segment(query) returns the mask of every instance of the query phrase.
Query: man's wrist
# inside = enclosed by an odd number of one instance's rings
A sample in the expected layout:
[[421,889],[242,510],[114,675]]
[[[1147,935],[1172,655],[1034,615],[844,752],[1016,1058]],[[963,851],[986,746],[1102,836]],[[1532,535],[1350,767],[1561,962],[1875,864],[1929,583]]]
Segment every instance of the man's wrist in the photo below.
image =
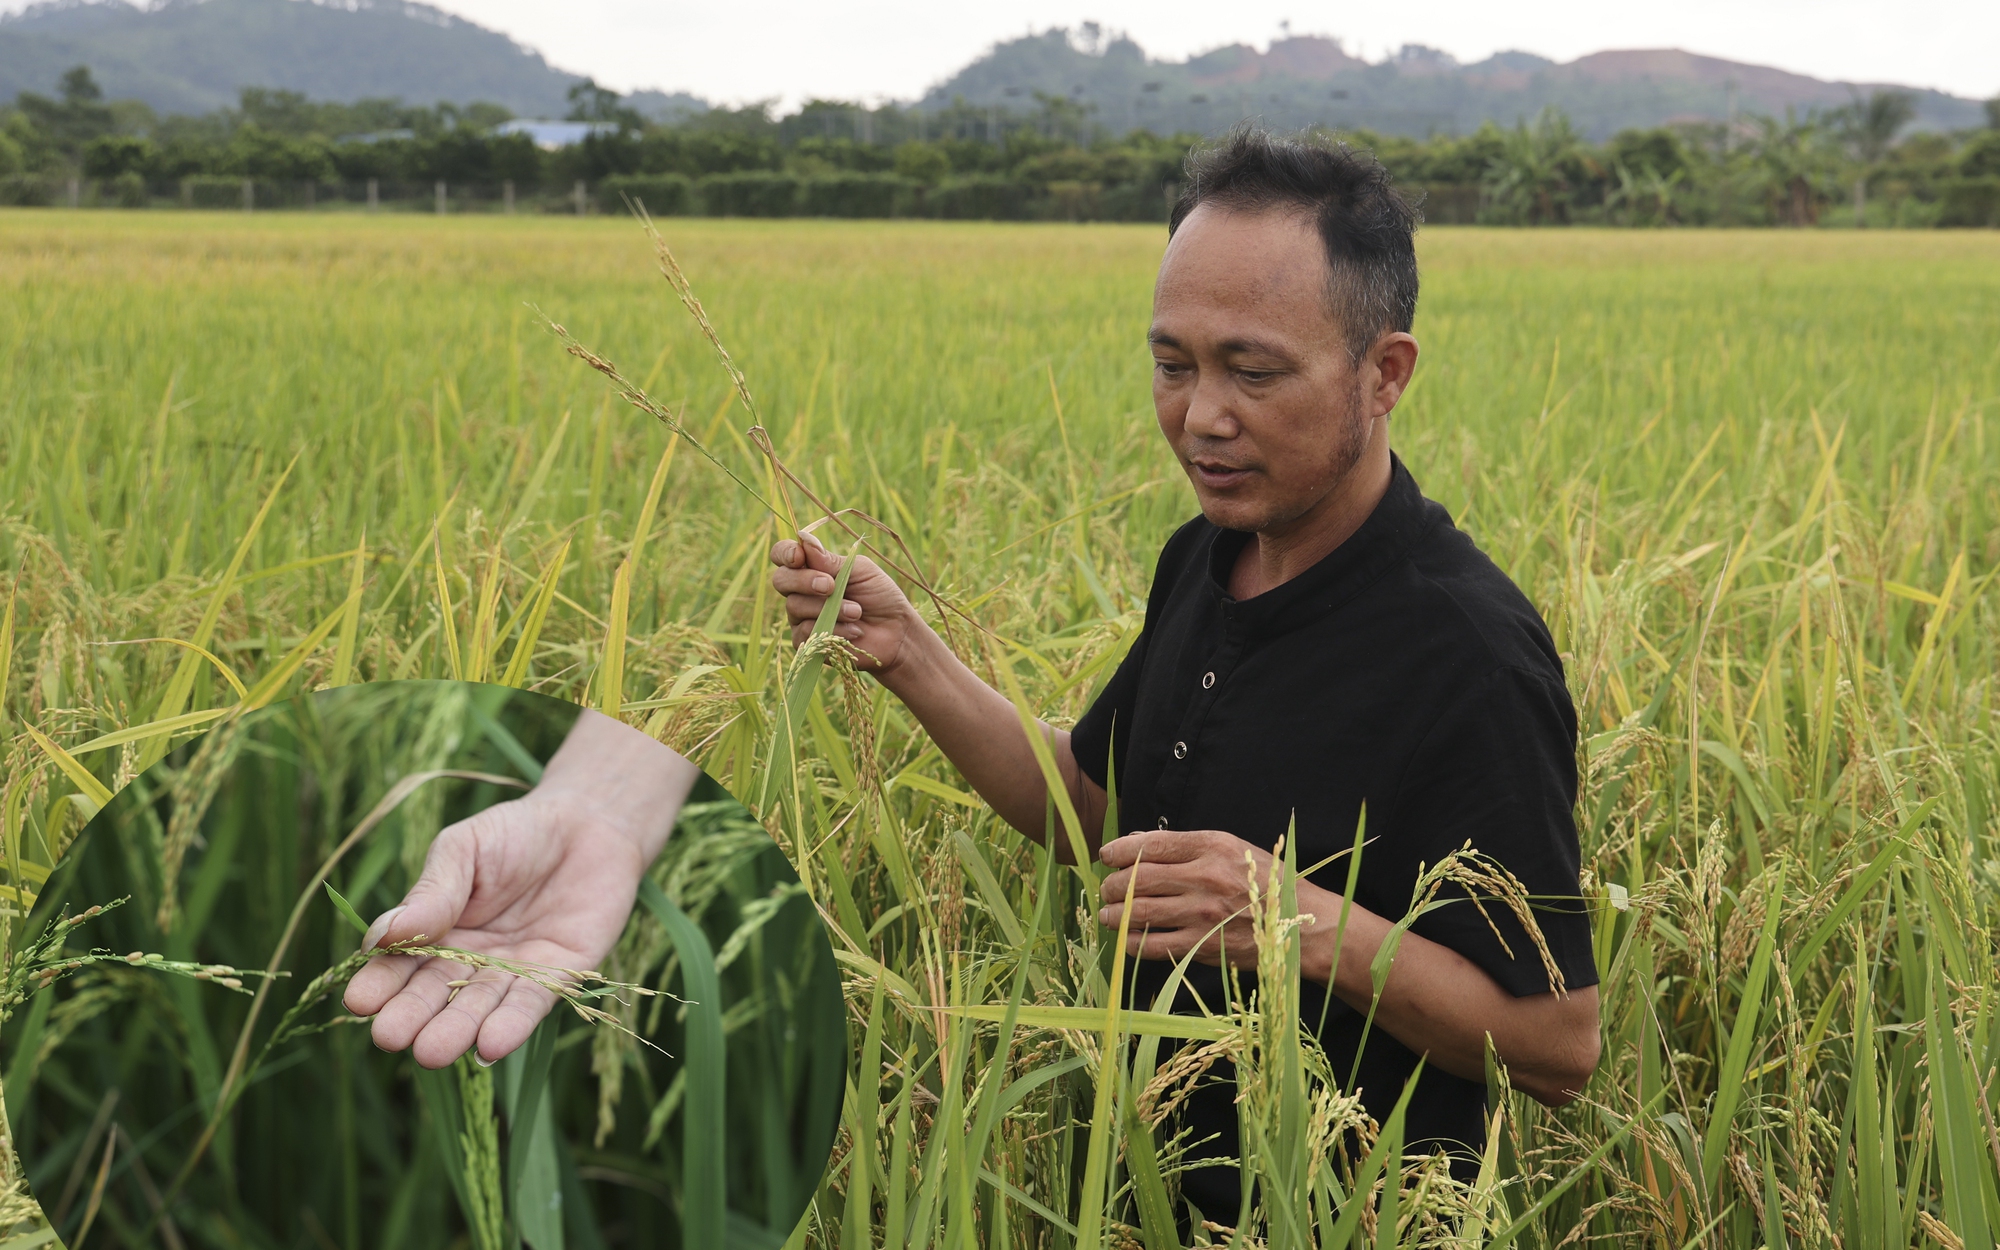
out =
[[1322,985],[1344,999],[1373,998],[1371,964],[1389,924],[1383,918],[1358,903],[1349,903],[1345,896],[1301,880],[1298,885],[1300,911],[1312,913],[1314,921],[1301,935],[1301,975]]
[[632,839],[648,863],[665,844],[698,771],[690,761],[640,731],[595,711],[585,711],[556,755],[550,759],[541,781],[528,796],[539,804],[553,805],[562,815],[586,815]]
[[938,635],[924,620],[913,604],[906,604],[903,634],[894,662],[878,669],[875,674],[878,681],[902,702],[909,704],[934,684],[942,667],[941,661],[950,654]]
[[579,820],[613,831],[624,841],[630,841],[649,863],[665,845],[678,815],[678,803],[662,805],[651,796],[636,795],[617,782],[595,787],[559,784],[538,786],[521,800],[546,811],[572,829]]

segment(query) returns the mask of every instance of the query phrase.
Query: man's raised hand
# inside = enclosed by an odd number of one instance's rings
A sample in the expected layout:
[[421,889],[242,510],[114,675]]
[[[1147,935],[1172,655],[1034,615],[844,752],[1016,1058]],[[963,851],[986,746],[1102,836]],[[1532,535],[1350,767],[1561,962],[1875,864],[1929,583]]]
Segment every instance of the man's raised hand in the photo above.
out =
[[[833,632],[863,652],[856,666],[883,677],[903,660],[905,642],[920,622],[911,603],[891,577],[869,558],[857,554]],[[828,595],[832,592],[841,560],[809,534],[803,538],[776,542],[769,556],[777,568],[771,576],[772,586],[784,597],[795,647],[809,638]]]

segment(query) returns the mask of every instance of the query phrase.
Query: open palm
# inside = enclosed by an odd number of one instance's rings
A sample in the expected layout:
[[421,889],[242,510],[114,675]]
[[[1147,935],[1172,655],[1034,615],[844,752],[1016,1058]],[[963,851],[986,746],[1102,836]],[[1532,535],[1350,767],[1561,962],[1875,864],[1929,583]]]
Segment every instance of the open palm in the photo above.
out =
[[[594,972],[625,928],[645,863],[630,833],[576,804],[535,793],[490,808],[441,832],[429,851],[424,871],[401,905],[377,918],[365,941],[372,947],[418,939],[523,964]],[[440,957],[384,955],[371,960],[348,986],[344,1005],[358,1016],[373,1016],[372,1039],[384,1050],[410,1049],[419,1063],[428,1068],[444,1067],[475,1046],[481,1063],[492,1063],[524,1043],[554,1004],[554,994],[531,980],[493,968],[476,968]]]

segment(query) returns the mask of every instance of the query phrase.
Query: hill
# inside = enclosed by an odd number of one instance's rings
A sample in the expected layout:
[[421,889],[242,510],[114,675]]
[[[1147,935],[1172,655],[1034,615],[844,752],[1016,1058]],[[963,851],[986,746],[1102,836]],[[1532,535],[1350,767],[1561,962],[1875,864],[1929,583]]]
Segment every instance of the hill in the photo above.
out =
[[[926,93],[916,106],[935,111],[960,100],[977,107],[1037,112],[1039,95],[1071,101],[1113,133],[1131,130],[1220,132],[1248,117],[1279,127],[1318,125],[1414,136],[1470,132],[1488,118],[1507,124],[1551,106],[1564,110],[1591,139],[1666,122],[1836,107],[1882,84],[1841,83],[1669,49],[1601,52],[1562,64],[1526,52],[1504,52],[1470,65],[1418,44],[1376,63],[1349,54],[1335,38],[1308,35],[1280,39],[1265,49],[1230,44],[1181,61],[1154,60],[1136,43],[1088,23],[1003,42]],[[563,116],[576,76],[509,37],[415,0],[64,0],[48,0],[0,21],[0,102],[22,91],[51,93],[62,69],[87,64],[110,99],[141,99],[159,113],[202,113],[234,105],[243,87],[279,88],[329,102],[392,97],[412,103],[491,101],[523,116]],[[1914,91],[1918,128],[1950,130],[1982,124],[1979,104],[1921,88]],[[638,111],[662,119],[706,110],[707,103],[689,95],[646,90],[626,99]]]
[[[1417,136],[1468,132],[1489,119],[1507,124],[1552,105],[1563,110],[1592,138],[1602,139],[1621,129],[1690,120],[1724,121],[1734,112],[1771,114],[1837,107],[1886,84],[1829,82],[1794,73],[1668,49],[1600,52],[1564,64],[1524,52],[1503,52],[1478,63],[1461,64],[1445,53],[1413,44],[1375,64],[1350,55],[1332,37],[1297,36],[1273,42],[1264,52],[1239,43],[1180,61],[1153,60],[1129,38],[1109,37],[1088,24],[1079,32],[1057,29],[1002,43],[925,94],[924,107],[942,109],[958,99],[981,107],[1032,108],[1036,94],[1075,100],[1108,129],[1218,132],[1247,117],[1278,127],[1317,125]],[[1983,124],[1981,105],[1930,89],[1910,89],[1921,129],[1957,129]]]
[[[142,100],[160,113],[194,114],[234,105],[243,86],[287,89],[329,102],[392,97],[413,103],[491,101],[526,116],[563,116],[567,92],[581,77],[551,66],[537,53],[502,34],[412,0],[173,0],[143,8],[122,0],[53,0],[0,19],[0,101],[26,90],[50,94],[63,68],[88,64],[109,98]],[[648,92],[633,102],[649,111],[706,107],[689,97]]]

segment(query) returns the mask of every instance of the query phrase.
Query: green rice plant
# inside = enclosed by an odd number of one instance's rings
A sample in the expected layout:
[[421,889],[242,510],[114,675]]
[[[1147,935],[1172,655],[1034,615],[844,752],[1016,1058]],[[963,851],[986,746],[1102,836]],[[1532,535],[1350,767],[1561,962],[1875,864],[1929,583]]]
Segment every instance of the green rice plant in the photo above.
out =
[[[100,223],[0,216],[0,342],[0,563],[10,579],[0,636],[0,824],[12,907],[33,907],[67,838],[145,759],[248,700],[349,681],[485,673],[614,712],[700,761],[783,845],[844,969],[846,1038],[798,1050],[799,1067],[848,1056],[834,1158],[792,1243],[847,1247],[1168,1245],[1186,1143],[1171,1136],[1176,1094],[1225,1057],[1237,1064],[1266,1198],[1187,1232],[1195,1244],[1991,1245],[2000,1041],[1993,1024],[2000,533],[1996,240],[1963,236],[1425,232],[1424,358],[1394,435],[1411,470],[1539,604],[1557,636],[1583,724],[1579,818],[1604,1002],[1605,1060],[1582,1101],[1552,1113],[1490,1081],[1494,1129],[1480,1178],[1464,1186],[1401,1154],[1393,1121],[1363,1126],[1353,1164],[1296,1148],[1351,1111],[1273,999],[1240,1018],[1201,1020],[1115,1008],[1113,944],[1094,924],[1094,880],[1047,861],[996,821],[897,706],[831,654],[790,655],[762,552],[797,523],[854,549],[815,497],[937,592],[937,624],[1023,706],[1062,723],[1080,713],[1137,628],[1152,555],[1193,504],[1151,431],[1142,340],[1156,229],[675,221],[671,240],[761,417],[645,265],[644,241],[617,222],[207,222],[166,214]],[[690,1091],[637,1091],[616,1030],[588,1034],[594,1079],[623,1081],[603,1154],[574,1148],[579,1178],[620,1170],[607,1156],[671,1099],[644,1184],[687,1174],[672,1126]],[[618,401],[540,329],[525,302],[547,312],[647,393],[764,502]],[[422,1182],[447,1220],[454,1200],[434,1169]],[[558,1052],[551,1079],[583,1061],[582,1041]]]

